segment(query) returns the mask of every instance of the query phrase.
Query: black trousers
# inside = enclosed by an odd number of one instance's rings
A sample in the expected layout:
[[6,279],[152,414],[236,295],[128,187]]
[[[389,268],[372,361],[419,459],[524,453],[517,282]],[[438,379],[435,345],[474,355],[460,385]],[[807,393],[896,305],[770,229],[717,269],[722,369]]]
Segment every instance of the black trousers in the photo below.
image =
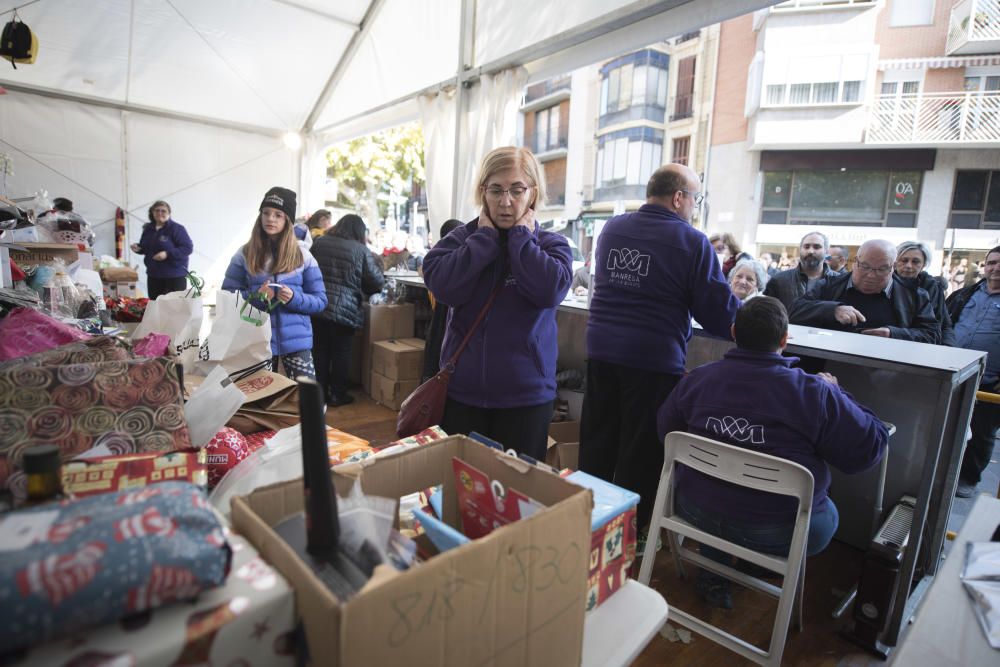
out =
[[482,408],[466,405],[448,397],[441,426],[448,434],[466,434],[475,431],[500,443],[506,449],[512,449],[544,462],[545,458],[549,425],[552,417],[554,406],[553,401],[533,406],[510,408]]
[[186,277],[169,278],[159,278],[147,277],[147,286],[150,300],[154,300],[160,295],[178,291],[183,291],[187,289],[188,283]]
[[[994,446],[995,439],[1000,428],[1000,405],[977,401],[974,406],[970,427],[972,432],[971,438],[967,444],[960,472],[960,480],[969,484],[977,485],[981,479],[982,473],[989,464]],[[985,390],[992,392],[992,388],[981,387]]]
[[350,366],[352,341],[355,333],[354,328],[327,320],[311,317],[314,343],[313,355],[316,371],[317,382],[324,390],[328,398],[341,398],[347,394]]
[[664,446],[657,433],[656,418],[659,409],[682,376],[651,372],[590,359],[587,363],[587,382],[582,411],[580,455],[580,470],[640,494],[637,516],[638,529],[643,529],[649,522],[663,463]]

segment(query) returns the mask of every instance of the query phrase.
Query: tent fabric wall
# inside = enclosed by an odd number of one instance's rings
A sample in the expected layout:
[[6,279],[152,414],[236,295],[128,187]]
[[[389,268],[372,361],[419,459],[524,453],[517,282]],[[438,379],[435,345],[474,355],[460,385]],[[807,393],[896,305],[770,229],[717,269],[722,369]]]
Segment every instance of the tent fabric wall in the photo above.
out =
[[[129,241],[138,240],[150,204],[159,198],[170,202],[175,219],[185,225],[196,246],[190,267],[218,285],[232,254],[247,238],[264,192],[273,185],[294,186],[298,157],[277,138],[82,104],[21,93],[9,93],[0,99],[0,151],[11,157],[14,174],[6,178],[6,193],[13,198],[28,197],[43,189],[50,199],[62,195],[74,200],[75,209],[94,225],[97,236],[95,254],[114,254],[114,209],[128,207],[127,225]],[[130,258],[141,267],[141,256]]]

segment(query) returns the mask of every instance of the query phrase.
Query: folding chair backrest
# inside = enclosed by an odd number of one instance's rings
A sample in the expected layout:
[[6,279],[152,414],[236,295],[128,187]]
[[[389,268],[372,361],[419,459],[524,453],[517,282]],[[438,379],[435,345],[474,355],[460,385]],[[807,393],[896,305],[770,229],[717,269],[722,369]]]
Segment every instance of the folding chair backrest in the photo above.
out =
[[705,474],[748,488],[795,497],[807,506],[811,504],[814,482],[811,473],[804,467],[789,460],[722,443],[703,437],[683,432],[671,432],[666,437],[665,469],[669,473],[674,462],[682,463]]

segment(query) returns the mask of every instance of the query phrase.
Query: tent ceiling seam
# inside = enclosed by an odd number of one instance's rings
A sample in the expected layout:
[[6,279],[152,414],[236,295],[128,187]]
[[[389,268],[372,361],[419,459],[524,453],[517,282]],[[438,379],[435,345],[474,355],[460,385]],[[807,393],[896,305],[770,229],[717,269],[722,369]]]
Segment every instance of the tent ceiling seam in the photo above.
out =
[[278,121],[281,127],[289,128],[289,126],[281,116],[240,72],[224,57],[220,51],[215,48],[207,38],[175,5],[171,0],[165,0],[166,4],[170,6],[175,12],[215,54],[240,80],[258,99],[262,104]]
[[360,28],[360,25],[342,17],[313,7],[305,6],[289,0],[270,0],[273,2],[284,5],[325,18],[326,19],[332,21],[356,31]]
[[303,134],[311,132],[315,123],[324,109],[347,69],[356,55],[363,41],[370,33],[376,18],[381,9],[385,5],[385,0],[372,0],[361,22],[359,30],[352,36],[351,40],[338,61],[306,119],[301,130]]
[[134,31],[135,5],[135,0],[130,0],[129,23],[129,30],[128,51],[126,71],[125,100],[127,104],[130,100],[130,92],[133,57]]

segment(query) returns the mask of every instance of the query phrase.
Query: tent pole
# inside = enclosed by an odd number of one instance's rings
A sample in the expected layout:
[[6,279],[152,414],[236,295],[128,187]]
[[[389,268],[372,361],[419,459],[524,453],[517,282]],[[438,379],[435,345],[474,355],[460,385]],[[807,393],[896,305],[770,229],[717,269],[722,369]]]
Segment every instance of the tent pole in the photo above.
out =
[[454,218],[459,215],[459,183],[462,176],[459,167],[461,162],[460,157],[462,149],[463,123],[466,92],[465,74],[468,64],[472,57],[469,43],[472,30],[470,25],[474,16],[472,5],[477,0],[462,0],[459,47],[457,69],[455,80],[456,91],[455,102],[456,107],[455,120],[455,132],[450,217]]

